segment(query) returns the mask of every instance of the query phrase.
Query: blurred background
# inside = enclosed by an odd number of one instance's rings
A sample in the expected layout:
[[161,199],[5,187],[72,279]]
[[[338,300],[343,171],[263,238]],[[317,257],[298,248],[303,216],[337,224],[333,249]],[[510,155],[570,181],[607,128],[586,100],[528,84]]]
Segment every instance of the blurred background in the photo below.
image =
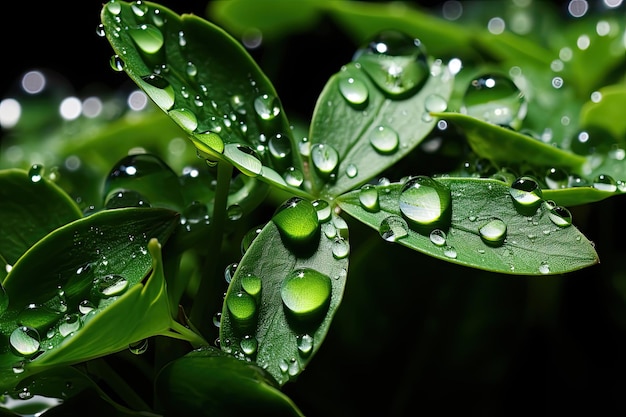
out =
[[[626,416],[626,269],[624,263],[626,244],[623,222],[624,202],[623,196],[573,210],[576,226],[597,245],[602,264],[563,276],[529,278],[492,274],[441,262],[431,262],[422,255],[361,236],[357,226],[350,239],[359,255],[379,257],[379,270],[351,271],[344,302],[322,349],[297,381],[284,389],[307,416],[354,416],[374,413],[382,416],[463,414],[472,416],[561,415],[575,411],[605,416]],[[3,61],[0,100],[18,90],[20,76],[30,69],[48,69],[78,95],[91,91],[135,88],[126,75],[110,69],[111,46],[96,34],[102,2],[84,1],[70,5],[47,2],[12,5],[13,11],[0,13],[0,33]],[[323,18],[314,26],[293,33],[287,38],[261,44],[250,51],[275,85],[287,112],[306,120],[329,76],[350,60],[357,46],[332,20]],[[207,1],[171,1],[158,2],[178,13],[193,13],[206,18]],[[573,18],[569,9],[572,3],[589,5],[590,13],[604,2],[549,1],[565,20]],[[411,3],[442,17],[444,4],[472,2],[426,1]],[[307,63],[306,79],[293,67]],[[487,9],[492,2],[485,1],[480,4]],[[288,56],[288,63],[275,59]]]

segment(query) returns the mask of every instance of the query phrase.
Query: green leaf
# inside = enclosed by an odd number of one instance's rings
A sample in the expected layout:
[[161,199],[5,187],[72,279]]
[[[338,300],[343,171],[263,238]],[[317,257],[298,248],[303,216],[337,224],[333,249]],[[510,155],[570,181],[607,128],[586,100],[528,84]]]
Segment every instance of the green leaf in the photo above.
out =
[[622,147],[626,138],[626,119],[623,115],[623,110],[626,105],[626,85],[622,84],[616,84],[600,88],[597,92],[600,96],[599,101],[587,101],[582,107],[580,111],[580,124],[584,127],[600,127],[611,133],[616,138],[622,138]]
[[[408,96],[387,96],[357,61],[346,65],[328,81],[317,102],[310,130],[310,161],[313,191],[317,194],[336,196],[366,182],[411,152],[429,134],[437,120],[429,115],[429,103],[437,109],[444,109],[452,90],[453,78],[445,67],[439,62],[433,63],[430,70],[434,75],[426,75],[425,84]],[[363,99],[362,103],[351,103],[341,91],[345,88],[355,88],[356,99]]]
[[481,120],[461,113],[445,112],[432,114],[436,116],[452,122],[463,130],[472,149],[479,156],[499,163],[510,164],[525,164],[544,169],[546,167],[562,167],[570,170],[589,173],[590,169],[585,167],[587,161],[585,157],[562,150],[539,140],[519,132],[490,123]]
[[220,331],[221,349],[238,357],[254,361],[269,372],[281,386],[301,373],[322,344],[342,297],[347,273],[349,248],[346,222],[330,212],[330,206],[319,200],[318,205],[325,214],[322,221],[318,221],[315,210],[308,201],[295,198],[286,202],[252,242],[239,263],[229,286],[222,312]]
[[222,29],[194,15],[178,15],[163,6],[149,2],[143,2],[139,5],[117,1],[106,4],[102,9],[101,18],[108,40],[123,63],[119,64],[132,80],[165,112],[184,130],[202,155],[211,160],[226,160],[244,173],[285,189],[297,189],[287,184],[283,177],[292,169],[302,172],[302,161],[285,114],[274,87],[242,45]]
[[[166,242],[178,221],[178,213],[163,209],[140,208],[129,208],[99,212],[55,230],[26,252],[14,265],[4,283],[9,302],[8,308],[1,317],[0,329],[5,341],[0,347],[1,385],[5,390],[20,379],[50,367],[76,363],[118,351],[137,341],[152,335],[164,333],[172,325],[161,263],[159,242]],[[11,334],[22,336],[25,349],[16,349],[10,342]],[[13,367],[21,372],[12,372]],[[28,331],[20,333],[20,328]]]
[[270,374],[263,369],[251,363],[239,360],[215,348],[206,347],[194,351],[168,364],[159,372],[156,382],[156,392],[160,405],[166,415],[184,415],[205,416],[228,415],[280,416],[292,416],[303,417],[302,413],[290,399],[278,389]]
[[[385,232],[386,240],[393,240],[388,231],[395,232],[395,242],[442,260],[476,268],[506,274],[534,275],[561,274],[597,264],[598,258],[592,243],[588,240],[573,226],[563,222],[561,227],[551,220],[550,206],[541,199],[535,200],[538,207],[522,210],[514,205],[509,186],[497,180],[473,178],[438,178],[434,181],[449,192],[451,212],[449,219],[442,213],[441,222],[419,227],[405,217],[400,208],[400,198],[405,183],[393,183],[387,186],[374,186],[377,193],[361,194],[362,190],[350,192],[336,199],[340,208],[360,221],[380,232]],[[412,203],[437,208],[431,195],[423,195],[421,200]],[[371,203],[377,195],[378,204]],[[486,238],[480,236],[482,228]],[[439,230],[431,236],[431,230]]]
[[33,244],[55,229],[81,217],[82,213],[78,207],[64,191],[52,182],[40,176],[30,177],[27,171],[15,169],[0,170],[0,254],[9,265],[13,265]]

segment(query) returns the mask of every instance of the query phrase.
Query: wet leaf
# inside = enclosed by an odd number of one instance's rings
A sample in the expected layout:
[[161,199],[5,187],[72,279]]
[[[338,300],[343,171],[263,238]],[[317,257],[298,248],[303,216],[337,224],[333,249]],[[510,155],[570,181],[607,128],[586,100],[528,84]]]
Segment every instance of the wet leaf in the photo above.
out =
[[156,383],[157,397],[166,416],[175,415],[212,416],[219,415],[291,416],[304,416],[294,403],[280,391],[271,375],[261,368],[251,363],[239,360],[215,348],[205,347],[194,351],[168,364],[159,372]]
[[82,217],[80,209],[64,191],[52,182],[43,177],[35,177],[37,180],[32,179],[27,171],[15,169],[0,170],[0,254],[9,265],[13,265],[33,244],[55,229]]
[[357,61],[346,65],[328,81],[318,100],[314,113],[310,131],[310,164],[314,193],[336,196],[366,182],[411,152],[433,128],[437,121],[428,111],[445,109],[452,89],[453,77],[440,62],[430,63],[431,67],[427,72],[425,83],[402,97],[388,97]]
[[302,162],[286,116],[273,85],[239,42],[222,29],[194,15],[178,15],[165,7],[149,2],[143,2],[139,5],[117,1],[107,4],[102,10],[101,17],[107,37],[117,55],[117,63],[140,88],[185,131],[198,150],[204,157],[214,161],[225,160],[247,175],[255,177],[284,189],[293,189],[283,178],[291,167],[302,173]]
[[9,389],[21,379],[51,367],[72,364],[119,351],[134,342],[153,335],[166,333],[171,324],[171,319],[161,263],[160,242],[166,242],[178,220],[177,213],[163,209],[128,208],[100,212],[73,222],[56,230],[41,240],[21,257],[11,270],[4,283],[10,304],[2,316],[0,328],[5,341],[0,348],[0,365],[3,369],[0,384],[4,389]]
[[[544,275],[560,274],[591,266],[599,261],[592,243],[587,239],[566,218],[550,215],[567,213],[563,211],[551,213],[549,204],[542,198],[534,200],[533,206],[523,209],[514,204],[509,186],[499,181],[474,178],[436,178],[437,183],[449,190],[451,211],[449,218],[437,223],[433,222],[430,228],[416,228],[411,220],[400,208],[400,199],[405,183],[393,183],[388,186],[375,186],[379,200],[379,208],[366,208],[361,201],[360,191],[353,191],[338,198],[337,203],[345,212],[378,231],[390,224],[394,227],[385,229],[387,239],[392,240],[391,232],[395,232],[395,242],[439,259],[471,267],[505,274]],[[432,211],[437,208],[430,194],[424,207]]]
[[220,348],[242,359],[252,360],[272,375],[281,386],[302,372],[322,343],[342,298],[347,273],[349,247],[346,224],[341,218],[330,214],[319,224],[316,219],[306,225],[306,217],[316,213],[307,209],[312,204],[302,199],[295,205],[284,206],[263,229],[252,242],[239,263],[230,284],[225,300],[220,328]]

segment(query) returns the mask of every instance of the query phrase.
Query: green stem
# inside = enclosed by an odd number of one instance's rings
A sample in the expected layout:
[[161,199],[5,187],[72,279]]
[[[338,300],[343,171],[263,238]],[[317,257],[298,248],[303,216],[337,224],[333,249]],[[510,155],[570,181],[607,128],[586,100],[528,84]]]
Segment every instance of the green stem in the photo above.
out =
[[217,185],[214,200],[211,235],[208,244],[209,249],[202,268],[202,275],[199,286],[189,317],[192,324],[206,337],[212,331],[211,310],[215,305],[210,301],[221,293],[216,286],[219,281],[215,279],[219,274],[219,269],[223,267],[220,262],[221,256],[221,249],[225,224],[227,220],[227,207],[233,168],[231,164],[225,161],[219,161],[217,167]]
[[207,341],[200,335],[176,321],[172,320],[171,325],[170,323],[171,330],[163,332],[160,335],[169,337],[180,340],[188,341],[190,343],[195,347],[204,346],[208,345]]

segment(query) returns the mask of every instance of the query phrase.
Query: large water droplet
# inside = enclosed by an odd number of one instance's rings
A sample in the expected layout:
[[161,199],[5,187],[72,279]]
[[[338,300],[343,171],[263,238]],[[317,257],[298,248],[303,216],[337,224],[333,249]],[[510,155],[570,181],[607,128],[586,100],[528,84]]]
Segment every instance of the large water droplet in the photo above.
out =
[[242,277],[241,282],[242,289],[247,293],[255,297],[256,297],[260,294],[262,286],[262,281],[257,275],[251,274],[247,274]]
[[241,292],[236,292],[229,295],[226,301],[227,308],[233,319],[241,324],[245,324],[251,321],[255,316],[257,311],[256,302],[250,294],[240,291]]
[[567,208],[560,206],[555,205],[550,207],[548,213],[549,219],[556,225],[560,227],[567,227],[572,225],[572,220],[573,220],[571,212]]
[[463,103],[462,112],[472,116],[494,124],[518,128],[526,113],[526,102],[523,94],[511,79],[505,76],[496,74],[485,74],[473,80],[468,87],[463,98]]
[[173,109],[168,112],[168,115],[180,126],[189,133],[194,132],[198,126],[198,122],[197,117],[195,113],[189,109],[185,108],[179,108],[177,109]]
[[356,108],[360,109],[366,106],[369,97],[369,93],[366,83],[357,78],[349,77],[343,77],[338,80],[338,85],[340,92],[347,102]]
[[320,225],[317,211],[312,203],[299,197],[293,197],[284,203],[277,209],[272,218],[278,229],[285,243],[292,245],[300,246],[310,243],[317,238]]
[[153,54],[159,51],[163,45],[164,41],[163,33],[156,27],[148,24],[143,24],[138,27],[129,29],[130,36],[140,49],[147,54]]
[[478,230],[481,238],[487,245],[494,246],[498,246],[502,245],[506,237],[507,233],[507,226],[505,222],[498,218],[493,218],[481,226]]
[[145,91],[159,107],[165,111],[170,110],[174,104],[175,100],[175,95],[174,90],[170,83],[161,75],[157,74],[152,74],[140,78],[144,82],[140,84]]
[[249,147],[235,144],[227,144],[224,149],[224,155],[230,159],[235,167],[246,175],[253,177],[258,176],[261,172],[263,168],[263,165],[260,159],[254,150]]
[[380,210],[379,199],[379,194],[377,189],[375,185],[371,184],[365,184],[360,188],[359,193],[359,201],[362,207],[366,210],[372,212],[376,212]]
[[379,233],[382,238],[387,241],[391,242],[395,242],[400,239],[408,235],[409,227],[406,221],[401,217],[396,215],[392,215],[385,218],[381,223],[379,227]]
[[514,181],[511,185],[509,191],[517,208],[523,212],[523,214],[532,214],[534,212],[541,202],[543,193],[539,184],[534,178],[527,176],[523,176]]
[[604,174],[600,174],[594,179],[593,186],[594,188],[602,191],[613,192],[617,192],[617,182],[614,178],[609,175]]
[[437,228],[445,230],[449,227],[451,215],[451,204],[452,200],[450,190],[445,186],[439,182],[427,176],[416,176],[408,179],[405,183],[400,194],[399,203],[400,210],[410,226],[420,233],[430,233],[433,229]]
[[382,90],[394,97],[413,94],[421,87],[428,77],[430,72],[428,67],[426,53],[420,41],[394,29],[381,32],[364,46],[357,50],[353,58]]
[[369,136],[369,140],[371,144],[375,150],[382,154],[390,154],[394,152],[398,149],[399,143],[399,138],[397,132],[389,127],[385,126],[378,126],[370,132]]
[[99,294],[105,297],[110,297],[122,294],[128,287],[128,281],[122,276],[118,274],[109,274],[95,280],[95,285]]
[[40,347],[40,337],[38,332],[33,328],[26,326],[20,326],[13,331],[10,336],[10,344],[12,349],[20,356],[31,356],[38,352]]
[[59,324],[58,329],[59,333],[62,337],[66,337],[71,334],[79,330],[82,324],[79,314],[69,314],[64,316]]
[[327,309],[330,299],[332,288],[331,281],[328,276],[310,268],[302,268],[294,271],[287,276],[284,280],[281,287],[281,297],[284,304],[288,310],[299,318],[306,319],[316,317]]

